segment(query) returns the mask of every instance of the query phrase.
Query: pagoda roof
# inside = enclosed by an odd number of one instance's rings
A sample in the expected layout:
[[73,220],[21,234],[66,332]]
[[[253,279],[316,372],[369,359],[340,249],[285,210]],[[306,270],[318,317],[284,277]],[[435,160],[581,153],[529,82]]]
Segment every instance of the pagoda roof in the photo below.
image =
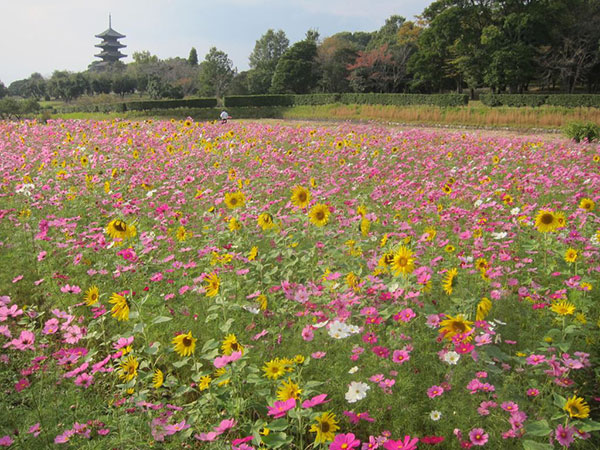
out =
[[95,35],[95,37],[100,38],[115,38],[119,39],[121,38],[125,38],[126,36],[121,34],[114,30],[109,26],[109,28],[103,32],[97,35]]
[[103,51],[98,54],[94,55],[94,56],[102,58],[118,58],[116,59],[122,58],[128,56],[117,51]]
[[126,47],[127,46],[117,41],[111,42],[113,41],[104,41],[99,44],[96,44],[95,47],[104,48],[108,48],[109,47],[117,49]]

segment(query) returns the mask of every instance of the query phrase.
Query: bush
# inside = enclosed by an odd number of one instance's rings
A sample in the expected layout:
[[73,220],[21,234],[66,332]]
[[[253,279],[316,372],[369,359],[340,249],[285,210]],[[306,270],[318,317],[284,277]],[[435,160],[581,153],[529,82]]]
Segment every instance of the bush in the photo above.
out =
[[575,107],[589,107],[600,108],[600,95],[584,94],[559,94],[555,95],[549,95],[546,100],[546,104],[554,106]]
[[455,106],[462,106],[468,104],[468,95],[464,94],[396,94],[374,93],[345,93],[340,95],[340,102],[346,104],[367,104],[390,105],[400,106],[415,105],[430,105],[446,107]]
[[5,98],[0,100],[0,119],[9,119],[14,118],[18,120],[24,117],[32,116],[40,110],[40,104],[34,99],[20,100],[16,100],[12,98]]
[[583,140],[587,140],[588,142],[592,142],[595,140],[600,140],[600,126],[594,123],[590,122],[586,123],[576,122],[572,122],[567,125],[564,129],[565,134],[571,139],[578,143]]
[[294,99],[295,95],[281,95],[259,95],[237,96],[228,96],[224,97],[224,105],[227,107],[254,106],[290,106],[294,105]]
[[338,103],[340,99],[340,94],[334,93],[325,93],[321,94],[314,94],[294,95],[294,105],[322,105]]
[[527,94],[483,94],[479,96],[482,103],[488,106],[494,107],[498,106],[521,107],[537,107],[542,105],[546,102],[547,95]]
[[150,110],[161,109],[184,108],[212,108],[217,106],[217,98],[198,98],[196,99],[165,100],[138,101],[125,103],[126,110]]

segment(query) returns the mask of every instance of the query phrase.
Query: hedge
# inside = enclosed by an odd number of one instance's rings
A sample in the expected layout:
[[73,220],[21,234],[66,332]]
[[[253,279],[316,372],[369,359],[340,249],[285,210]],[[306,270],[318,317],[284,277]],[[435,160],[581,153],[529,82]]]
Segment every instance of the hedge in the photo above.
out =
[[211,108],[217,106],[217,98],[196,98],[194,99],[159,100],[148,101],[126,102],[125,106],[127,110],[148,110],[161,109],[184,108]]
[[535,107],[543,105],[560,106],[572,108],[577,107],[591,107],[600,108],[600,95],[584,94],[487,94],[481,94],[480,99],[484,105],[493,107],[498,106],[522,107],[524,106]]
[[394,94],[372,93],[345,93],[341,94],[334,93],[330,94],[317,94],[295,95],[290,94],[272,95],[230,96],[225,97],[225,106],[229,107],[236,106],[282,106],[305,105],[318,105],[338,103],[351,104],[369,104],[402,106],[410,105],[462,106],[468,104],[468,95],[464,94]]
[[275,95],[255,95],[233,96],[228,96],[224,97],[224,103],[226,107],[264,106],[294,106],[294,99],[295,95],[291,94],[277,94]]
[[584,94],[559,94],[555,95],[549,95],[546,100],[546,104],[554,106],[575,107],[589,107],[600,108],[600,95]]
[[340,95],[340,102],[346,104],[366,104],[389,105],[401,106],[414,105],[456,106],[468,105],[468,94],[397,94],[375,93],[346,93]]

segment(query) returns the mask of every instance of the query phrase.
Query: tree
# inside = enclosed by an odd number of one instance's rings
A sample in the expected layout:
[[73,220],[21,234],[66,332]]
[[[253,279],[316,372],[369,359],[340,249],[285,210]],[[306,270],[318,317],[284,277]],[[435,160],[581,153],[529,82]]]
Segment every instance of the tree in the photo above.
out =
[[118,74],[113,77],[112,82],[112,90],[115,94],[119,94],[122,98],[127,93],[134,93],[136,88],[136,82],[134,78],[125,74]]
[[195,47],[192,47],[189,54],[188,59],[188,63],[192,66],[197,66],[198,64],[198,56]]
[[55,71],[49,81],[49,93],[52,97],[61,99],[68,102],[81,96],[89,90],[89,84],[87,78],[81,73],[72,73],[65,71]]
[[159,60],[157,56],[155,55],[151,55],[149,51],[137,51],[133,53],[132,57],[135,63],[142,65],[146,64],[150,64],[157,63]]
[[217,49],[216,47],[212,47],[209,51],[204,60],[200,65],[199,81],[200,83],[200,91],[202,95],[220,97],[226,92],[228,86],[234,78],[235,72],[232,61],[228,57],[226,53]]
[[260,39],[256,41],[254,49],[249,57],[249,61],[250,69],[247,76],[249,92],[253,94],[263,94],[268,92],[271,85],[272,78],[279,60],[289,46],[289,42],[283,30],[276,31],[269,29]]
[[4,84],[0,80],[0,99],[1,99],[8,95],[8,90]]
[[320,69],[320,75],[319,85],[322,90],[326,92],[348,92],[350,88],[348,77],[350,72],[346,68],[353,63],[357,56],[356,45],[350,41],[335,35],[322,40],[324,41],[317,47],[317,59]]
[[282,55],[277,64],[273,77],[271,85],[271,92],[278,93],[292,93],[301,94],[310,92],[316,85],[318,81],[316,55],[317,57],[317,47],[315,42],[311,40],[304,40],[296,43],[292,46]]
[[230,83],[226,92],[227,95],[249,95],[248,82],[248,77],[249,71],[243,71],[236,74],[233,79],[231,83]]
[[112,81],[111,77],[107,74],[103,73],[99,73],[91,76],[90,79],[90,88],[93,94],[107,94],[111,92],[112,88]]

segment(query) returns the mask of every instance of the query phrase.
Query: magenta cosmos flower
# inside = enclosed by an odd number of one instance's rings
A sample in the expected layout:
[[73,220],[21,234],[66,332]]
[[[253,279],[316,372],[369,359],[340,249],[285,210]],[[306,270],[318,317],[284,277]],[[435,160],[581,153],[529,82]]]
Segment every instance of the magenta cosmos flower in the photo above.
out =
[[384,443],[384,448],[387,450],[415,450],[419,439],[417,438],[411,438],[410,436],[406,435],[403,440],[399,440],[395,441],[390,439]]
[[469,438],[470,438],[472,444],[476,446],[482,446],[486,444],[488,440],[489,436],[485,431],[484,429],[480,428],[476,428],[472,430],[471,430],[469,434]]
[[559,444],[563,446],[568,448],[574,440],[574,428],[569,426],[565,427],[560,423],[555,430],[555,437]]
[[268,415],[276,419],[286,416],[286,412],[296,407],[296,401],[293,397],[285,401],[275,401],[272,407],[268,407]]
[[340,434],[336,435],[333,442],[331,442],[329,449],[332,450],[337,450],[352,449],[358,447],[360,444],[360,440],[356,439],[354,433],[350,433],[346,434]]

